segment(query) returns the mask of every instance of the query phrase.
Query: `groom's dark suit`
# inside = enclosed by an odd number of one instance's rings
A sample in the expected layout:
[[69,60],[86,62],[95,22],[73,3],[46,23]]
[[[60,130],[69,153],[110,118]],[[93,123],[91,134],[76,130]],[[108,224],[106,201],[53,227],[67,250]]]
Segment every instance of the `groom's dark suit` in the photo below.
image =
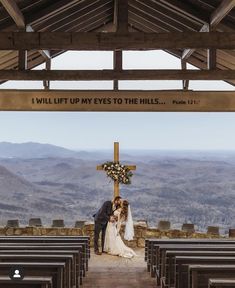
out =
[[102,230],[102,236],[101,240],[102,246],[102,252],[104,249],[104,245],[105,235],[107,224],[109,220],[111,215],[113,215],[113,206],[112,201],[105,201],[102,206],[94,216],[95,223],[94,236],[94,249],[96,253],[99,250],[98,245],[99,235]]

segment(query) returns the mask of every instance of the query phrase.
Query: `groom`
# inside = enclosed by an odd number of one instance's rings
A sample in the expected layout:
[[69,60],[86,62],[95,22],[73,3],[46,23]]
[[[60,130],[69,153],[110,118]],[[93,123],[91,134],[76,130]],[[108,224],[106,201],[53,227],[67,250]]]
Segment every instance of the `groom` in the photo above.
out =
[[[102,206],[94,216],[95,225],[94,226],[94,250],[96,255],[101,255],[104,251],[104,247],[105,235],[107,224],[110,220],[111,222],[115,221],[115,219],[113,215],[114,212],[121,203],[121,198],[120,196],[116,196],[113,201],[108,201],[104,202]],[[101,232],[102,232],[101,240],[102,246],[102,252],[99,252],[98,244],[100,231]]]

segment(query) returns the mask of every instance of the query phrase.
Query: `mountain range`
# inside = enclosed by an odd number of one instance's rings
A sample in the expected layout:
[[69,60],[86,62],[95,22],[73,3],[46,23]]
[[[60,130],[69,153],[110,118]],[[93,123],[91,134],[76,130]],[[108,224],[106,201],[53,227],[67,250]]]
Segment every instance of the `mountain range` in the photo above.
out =
[[[46,144],[34,143],[17,144],[2,142],[0,146],[0,224],[4,225],[7,219],[19,218],[22,224],[26,224],[30,217],[41,217],[44,224],[50,225],[52,220],[58,218],[64,218],[67,225],[73,225],[76,220],[92,220],[92,216],[104,201],[111,198],[113,194],[113,184],[105,174],[105,172],[96,170],[97,165],[112,159],[112,151],[73,151],[60,147]],[[121,152],[121,159],[126,159],[121,163],[136,164],[137,168],[132,179],[132,185],[121,185],[121,195],[130,201],[134,220],[147,220],[150,225],[156,226],[158,221],[163,219],[170,220],[175,228],[179,228],[184,222],[197,224],[198,229],[203,230],[209,225],[217,225],[225,229],[235,226],[234,204],[235,198],[235,153],[231,152],[183,151],[133,151]]]

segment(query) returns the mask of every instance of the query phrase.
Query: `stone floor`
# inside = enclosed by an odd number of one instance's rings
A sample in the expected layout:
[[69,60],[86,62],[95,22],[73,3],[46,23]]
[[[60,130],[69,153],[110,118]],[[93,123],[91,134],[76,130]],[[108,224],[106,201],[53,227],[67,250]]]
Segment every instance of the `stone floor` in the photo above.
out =
[[92,253],[91,258],[89,264],[89,270],[82,286],[84,288],[124,288],[143,288],[141,287],[151,288],[156,287],[155,279],[151,278],[147,271],[146,264],[144,261],[144,249],[135,250],[138,256],[131,259],[127,259],[116,256],[112,256],[105,254],[98,256]]

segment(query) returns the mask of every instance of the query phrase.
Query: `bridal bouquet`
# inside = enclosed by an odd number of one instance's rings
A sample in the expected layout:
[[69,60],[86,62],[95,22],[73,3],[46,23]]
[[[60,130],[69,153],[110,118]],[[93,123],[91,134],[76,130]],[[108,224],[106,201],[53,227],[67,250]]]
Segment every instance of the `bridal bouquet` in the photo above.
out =
[[133,174],[127,166],[119,164],[120,163],[111,162],[107,162],[103,164],[102,163],[102,167],[105,172],[106,172],[107,176],[111,178],[115,181],[118,181],[118,183],[125,184],[131,184],[131,178]]

